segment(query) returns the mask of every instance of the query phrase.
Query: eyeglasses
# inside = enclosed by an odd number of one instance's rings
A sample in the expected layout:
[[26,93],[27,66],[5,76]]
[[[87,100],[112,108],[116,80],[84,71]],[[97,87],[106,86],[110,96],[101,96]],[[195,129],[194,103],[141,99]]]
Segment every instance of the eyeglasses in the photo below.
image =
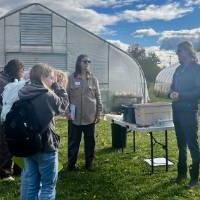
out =
[[83,63],[86,64],[88,63],[89,64],[92,62],[89,60],[82,60]]

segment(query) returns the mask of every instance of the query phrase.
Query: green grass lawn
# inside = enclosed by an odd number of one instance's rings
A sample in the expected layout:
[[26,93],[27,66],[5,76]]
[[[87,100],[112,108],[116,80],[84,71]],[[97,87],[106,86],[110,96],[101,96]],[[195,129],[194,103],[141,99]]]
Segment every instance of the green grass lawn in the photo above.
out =
[[[174,132],[169,132],[168,136],[169,140],[169,159],[175,164],[169,167],[169,171],[165,173],[165,167],[156,167],[153,175],[150,175],[150,167],[142,159],[150,157],[150,149],[149,145],[150,141],[149,135],[144,133],[136,133],[136,153],[133,152],[132,138],[132,134],[128,133],[127,147],[124,150],[124,154],[123,152],[111,149],[111,139],[110,124],[106,122],[102,122],[97,125],[96,134],[96,145],[95,172],[87,172],[84,168],[84,162],[83,143],[81,144],[78,162],[78,166],[79,170],[75,172],[68,172],[66,169],[66,143],[67,139],[66,134],[67,126],[65,120],[59,119],[56,124],[58,130],[61,136],[61,142],[59,151],[60,159],[65,165],[64,169],[59,173],[59,177],[57,185],[57,199],[62,200],[143,200],[151,199],[154,200],[183,200],[187,199],[196,200],[200,200],[200,186],[189,191],[185,186],[187,184],[178,185],[174,184],[172,180],[176,175],[177,151],[176,142]],[[9,183],[0,181],[0,200],[10,200],[19,199],[19,177],[16,182]],[[155,156],[160,157],[164,156],[164,151],[159,145],[155,145]],[[164,134],[158,133],[154,133],[159,142],[164,142]]]

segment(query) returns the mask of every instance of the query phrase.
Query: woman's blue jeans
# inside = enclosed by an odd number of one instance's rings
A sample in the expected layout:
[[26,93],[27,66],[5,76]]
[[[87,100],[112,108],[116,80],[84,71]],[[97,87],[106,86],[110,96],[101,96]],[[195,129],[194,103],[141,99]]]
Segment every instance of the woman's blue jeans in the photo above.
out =
[[55,199],[56,191],[56,185],[58,173],[58,153],[56,152],[51,152],[47,153],[38,153],[32,156],[25,158],[24,159],[24,168],[22,172],[21,181],[21,195],[20,199],[23,200],[53,200]]

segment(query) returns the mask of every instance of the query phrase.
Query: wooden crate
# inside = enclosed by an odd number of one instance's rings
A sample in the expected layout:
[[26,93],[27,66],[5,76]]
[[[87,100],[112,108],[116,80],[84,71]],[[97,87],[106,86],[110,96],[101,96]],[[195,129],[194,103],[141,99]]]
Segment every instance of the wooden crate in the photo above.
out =
[[157,124],[157,122],[162,121],[167,121],[172,120],[172,108],[171,103],[163,102],[161,103],[157,102],[159,103],[155,103],[137,104],[135,106],[135,114],[136,124],[139,126],[148,126]]

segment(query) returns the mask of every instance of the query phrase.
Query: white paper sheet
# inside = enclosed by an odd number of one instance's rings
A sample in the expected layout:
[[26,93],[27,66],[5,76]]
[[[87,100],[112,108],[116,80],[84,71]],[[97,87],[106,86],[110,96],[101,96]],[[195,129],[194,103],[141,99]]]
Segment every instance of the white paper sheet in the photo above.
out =
[[[165,166],[166,164],[166,158],[162,157],[158,158],[154,158],[153,160],[154,166]],[[144,161],[148,163],[150,166],[151,164],[151,159],[144,159]],[[172,162],[168,160],[168,165],[173,165],[173,163]]]

